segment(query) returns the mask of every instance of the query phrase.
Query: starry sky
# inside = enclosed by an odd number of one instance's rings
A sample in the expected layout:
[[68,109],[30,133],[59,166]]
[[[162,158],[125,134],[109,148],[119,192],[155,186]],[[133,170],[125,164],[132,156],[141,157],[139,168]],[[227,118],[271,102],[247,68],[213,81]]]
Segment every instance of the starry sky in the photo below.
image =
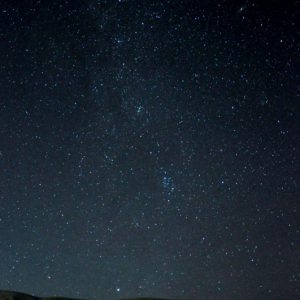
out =
[[299,296],[300,266],[299,192],[297,184],[299,165],[299,105],[300,86],[299,75],[299,1],[166,0],[162,1],[108,0],[30,1],[2,0],[0,9],[0,289],[16,290],[41,296],[55,295],[105,300],[136,296],[174,297],[186,299],[294,299]]

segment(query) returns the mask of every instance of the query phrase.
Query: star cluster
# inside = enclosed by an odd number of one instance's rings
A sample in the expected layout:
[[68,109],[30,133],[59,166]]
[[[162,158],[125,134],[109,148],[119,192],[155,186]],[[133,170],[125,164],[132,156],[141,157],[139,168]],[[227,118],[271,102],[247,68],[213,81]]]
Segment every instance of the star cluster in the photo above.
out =
[[205,1],[139,1],[131,0],[13,1],[1,1],[0,20],[0,238],[0,289],[11,289],[42,296],[52,295],[106,300],[124,297],[145,296],[196,299],[295,299],[300,295],[299,240],[299,191],[296,183],[299,147],[299,63],[299,1]]

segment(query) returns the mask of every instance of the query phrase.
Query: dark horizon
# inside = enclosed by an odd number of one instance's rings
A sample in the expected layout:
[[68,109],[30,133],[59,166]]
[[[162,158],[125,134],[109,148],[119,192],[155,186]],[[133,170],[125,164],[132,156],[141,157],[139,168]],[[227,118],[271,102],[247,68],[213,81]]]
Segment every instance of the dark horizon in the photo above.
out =
[[[0,290],[0,300],[8,300],[5,296],[11,296],[14,298],[9,298],[9,300],[88,300],[88,299],[73,298],[54,296],[56,297],[51,296],[45,297],[40,297],[37,295],[31,295],[23,292],[8,290]],[[181,300],[179,299],[170,299],[162,298],[142,297],[135,297],[133,298],[124,298],[114,299],[117,300]],[[100,300],[102,299],[97,299]]]

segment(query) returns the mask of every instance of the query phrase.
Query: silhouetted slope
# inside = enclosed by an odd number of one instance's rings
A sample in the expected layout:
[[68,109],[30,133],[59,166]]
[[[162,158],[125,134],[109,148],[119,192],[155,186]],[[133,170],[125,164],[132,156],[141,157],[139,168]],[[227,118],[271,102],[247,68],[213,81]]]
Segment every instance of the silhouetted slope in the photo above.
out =
[[10,291],[1,291],[0,289],[0,300],[39,300],[39,298],[28,294],[18,292]]
[[0,291],[0,300],[39,300],[39,298],[28,294],[18,292],[10,291]]
[[[12,291],[1,291],[0,289],[0,300],[82,300],[84,299],[79,299],[63,297],[38,297],[23,293]],[[137,298],[123,298],[119,300],[174,300],[176,299],[156,298],[150,298],[144,297],[141,297]]]
[[23,293],[19,292],[11,291],[1,291],[0,289],[0,300],[82,300],[84,299],[79,299],[63,297],[38,297]]

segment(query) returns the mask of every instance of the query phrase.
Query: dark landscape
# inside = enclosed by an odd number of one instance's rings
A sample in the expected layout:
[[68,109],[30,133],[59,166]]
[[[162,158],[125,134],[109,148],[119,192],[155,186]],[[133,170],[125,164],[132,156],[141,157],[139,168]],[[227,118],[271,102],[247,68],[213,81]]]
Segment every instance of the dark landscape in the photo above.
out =
[[[86,299],[71,298],[63,297],[39,297],[19,292],[11,291],[0,291],[0,300],[88,300]],[[140,297],[138,298],[121,298],[117,300],[174,300],[176,299],[156,298]],[[100,300],[102,299],[97,299]]]

